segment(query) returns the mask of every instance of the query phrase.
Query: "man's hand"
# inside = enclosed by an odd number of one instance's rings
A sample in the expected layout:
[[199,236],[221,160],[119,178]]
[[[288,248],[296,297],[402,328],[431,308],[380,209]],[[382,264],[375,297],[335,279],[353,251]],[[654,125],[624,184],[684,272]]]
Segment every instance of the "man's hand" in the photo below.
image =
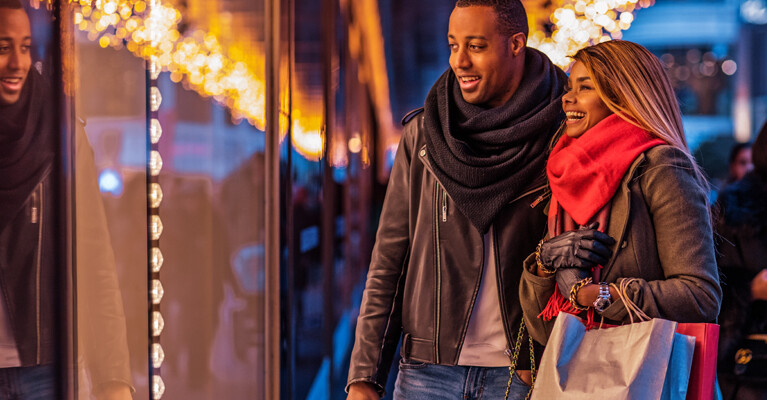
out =
[[350,385],[347,400],[381,400],[375,387],[371,384],[367,382],[355,382]]
[[767,269],[763,269],[755,276],[751,283],[751,287],[752,297],[755,300],[767,300]]
[[556,236],[542,243],[540,253],[541,262],[546,268],[556,270],[563,267],[568,268],[575,268],[590,269],[598,265],[603,265],[608,262],[612,254],[610,247],[615,244],[615,240],[608,235],[597,230],[598,222],[575,231],[569,231]]

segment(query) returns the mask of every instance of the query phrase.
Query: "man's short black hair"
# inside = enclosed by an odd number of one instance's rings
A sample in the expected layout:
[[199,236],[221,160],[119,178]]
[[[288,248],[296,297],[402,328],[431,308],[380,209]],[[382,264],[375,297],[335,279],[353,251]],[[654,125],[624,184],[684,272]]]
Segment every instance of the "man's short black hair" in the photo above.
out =
[[21,9],[23,9],[22,3],[18,0],[0,0],[0,8]]
[[457,0],[455,7],[485,6],[492,7],[496,13],[496,17],[501,33],[509,37],[517,33],[522,32],[527,38],[529,29],[526,12],[523,5],[520,0]]

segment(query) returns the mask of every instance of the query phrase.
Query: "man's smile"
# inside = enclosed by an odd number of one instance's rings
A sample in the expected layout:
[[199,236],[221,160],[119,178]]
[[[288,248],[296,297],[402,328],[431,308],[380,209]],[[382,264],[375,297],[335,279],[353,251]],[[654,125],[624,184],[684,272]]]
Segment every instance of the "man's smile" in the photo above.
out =
[[458,77],[459,84],[462,90],[471,90],[475,88],[479,83],[481,79],[479,76],[473,75],[463,75]]
[[21,90],[23,86],[23,81],[24,81],[23,77],[4,77],[0,79],[0,84],[6,91],[13,92],[17,92]]

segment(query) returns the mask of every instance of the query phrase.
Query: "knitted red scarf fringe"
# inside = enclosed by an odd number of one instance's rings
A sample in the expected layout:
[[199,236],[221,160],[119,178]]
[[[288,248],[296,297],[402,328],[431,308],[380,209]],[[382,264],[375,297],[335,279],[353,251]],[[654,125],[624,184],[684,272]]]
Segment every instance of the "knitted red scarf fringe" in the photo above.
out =
[[[623,177],[634,160],[643,152],[655,146],[665,144],[663,140],[654,138],[646,131],[613,114],[602,120],[578,138],[563,136],[554,147],[547,163],[547,174],[552,192],[548,223],[549,238],[565,232],[578,229],[593,222],[599,222],[599,230],[606,233],[609,221],[610,201],[617,190]],[[579,313],[556,287],[547,305],[538,317],[548,321],[557,316],[560,311],[575,315]],[[600,282],[601,265],[592,270],[593,282]],[[587,328],[593,326],[594,312],[591,307],[587,313]]]

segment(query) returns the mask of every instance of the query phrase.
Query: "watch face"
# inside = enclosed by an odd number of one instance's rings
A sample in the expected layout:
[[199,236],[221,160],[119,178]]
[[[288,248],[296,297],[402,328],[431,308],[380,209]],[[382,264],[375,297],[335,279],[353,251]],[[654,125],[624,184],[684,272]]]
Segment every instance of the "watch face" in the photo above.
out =
[[594,303],[594,307],[596,311],[601,312],[602,312],[608,307],[611,305],[611,301],[607,298],[603,297],[599,297]]

